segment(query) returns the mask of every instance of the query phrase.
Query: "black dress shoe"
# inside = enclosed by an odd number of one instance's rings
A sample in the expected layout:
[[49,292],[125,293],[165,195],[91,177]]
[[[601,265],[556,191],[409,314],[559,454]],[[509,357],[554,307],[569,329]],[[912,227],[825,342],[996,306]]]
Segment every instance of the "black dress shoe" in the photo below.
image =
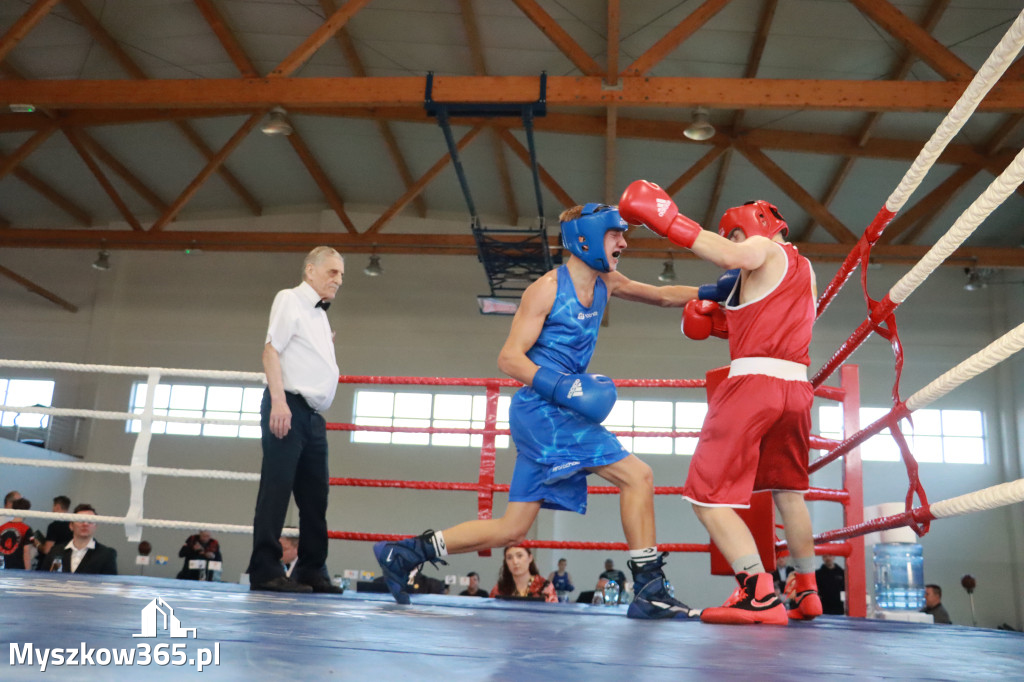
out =
[[310,593],[314,589],[307,585],[297,583],[285,576],[280,576],[261,583],[250,583],[250,591],[267,591],[289,593]]
[[329,580],[325,578],[320,578],[307,583],[300,583],[302,586],[311,588],[312,591],[316,593],[341,594],[344,592],[343,588],[335,585]]

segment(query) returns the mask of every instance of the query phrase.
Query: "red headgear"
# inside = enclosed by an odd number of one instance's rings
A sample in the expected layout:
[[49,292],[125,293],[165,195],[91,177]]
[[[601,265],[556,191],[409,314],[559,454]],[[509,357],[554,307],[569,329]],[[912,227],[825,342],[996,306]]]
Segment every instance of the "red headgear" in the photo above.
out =
[[755,235],[765,236],[770,239],[781,232],[785,238],[788,234],[788,226],[776,207],[767,201],[761,200],[747,202],[741,206],[728,209],[723,215],[720,221],[718,231],[721,236],[728,238],[732,231],[740,228],[748,238]]

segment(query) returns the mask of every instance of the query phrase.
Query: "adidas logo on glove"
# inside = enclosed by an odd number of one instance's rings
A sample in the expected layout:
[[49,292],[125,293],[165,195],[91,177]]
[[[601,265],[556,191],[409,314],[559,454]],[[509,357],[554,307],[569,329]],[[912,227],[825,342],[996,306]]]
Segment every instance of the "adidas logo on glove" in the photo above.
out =
[[656,201],[657,212],[659,217],[664,217],[664,216],[671,204],[671,202],[669,199],[661,198],[657,198]]
[[583,390],[581,381],[577,378],[573,383],[566,397],[569,399],[583,395]]

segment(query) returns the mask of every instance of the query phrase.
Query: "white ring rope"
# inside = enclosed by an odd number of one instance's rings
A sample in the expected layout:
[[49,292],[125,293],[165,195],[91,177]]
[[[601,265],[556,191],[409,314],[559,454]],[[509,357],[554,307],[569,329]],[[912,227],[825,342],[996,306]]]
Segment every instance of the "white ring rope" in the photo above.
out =
[[988,510],[1024,501],[1024,478],[998,485],[931,504],[930,511],[935,518],[946,518],[981,511]]
[[[248,473],[223,470],[191,469],[143,466],[137,468],[142,474],[192,478],[205,478],[222,480],[259,481],[260,473]],[[68,469],[84,471],[129,474],[133,468],[129,465],[106,464],[82,462],[67,462],[55,460],[30,460],[7,457],[0,457],[0,464]]]
[[906,402],[907,407],[912,411],[928,405],[977,375],[1013,355],[1024,347],[1024,322],[1015,328],[942,375],[912,395]]
[[[54,416],[90,417],[102,420],[117,420],[138,421],[143,419],[143,413],[118,412],[81,409],[10,405],[0,405],[0,411],[15,412],[26,414],[42,414]],[[225,419],[202,417],[194,417],[154,414],[152,418],[153,422],[163,422],[186,423],[236,426],[260,426],[260,420]]]
[[[249,525],[229,524],[213,524],[202,522],[156,519],[138,519],[144,526],[152,528],[189,529],[199,529],[227,533],[252,533],[253,527]],[[46,520],[53,520],[74,522],[83,520],[81,514],[48,512],[31,510],[17,510],[20,517],[39,518]],[[129,521],[137,521],[128,517],[89,515],[87,521],[99,524],[121,525]],[[280,535],[298,537],[298,529],[285,527]]]
[[81,364],[62,362],[6,360],[0,359],[0,367],[10,367],[15,368],[60,370],[93,373],[103,373],[123,375],[148,375],[153,372],[163,376],[176,376],[194,378],[207,378],[221,380],[266,382],[264,373],[217,370],[204,370],[173,368],[157,368],[88,364]]
[[921,283],[972,234],[983,221],[1024,182],[1024,148],[1017,155],[1014,160],[960,216],[949,230],[925,255],[917,264],[890,289],[889,296],[894,303],[899,304],[906,300]]
[[886,209],[894,213],[898,212],[916,189],[952,138],[957,134],[988,92],[1000,78],[1024,45],[1024,11],[1022,11],[972,80],[970,84],[933,134],[885,204]]

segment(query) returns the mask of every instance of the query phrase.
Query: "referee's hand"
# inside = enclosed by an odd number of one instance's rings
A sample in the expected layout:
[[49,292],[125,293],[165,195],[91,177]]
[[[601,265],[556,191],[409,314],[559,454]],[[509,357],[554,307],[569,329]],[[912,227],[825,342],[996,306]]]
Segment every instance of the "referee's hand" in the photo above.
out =
[[286,403],[272,404],[269,424],[271,432],[278,438],[284,438],[290,430],[291,420],[291,412]]

